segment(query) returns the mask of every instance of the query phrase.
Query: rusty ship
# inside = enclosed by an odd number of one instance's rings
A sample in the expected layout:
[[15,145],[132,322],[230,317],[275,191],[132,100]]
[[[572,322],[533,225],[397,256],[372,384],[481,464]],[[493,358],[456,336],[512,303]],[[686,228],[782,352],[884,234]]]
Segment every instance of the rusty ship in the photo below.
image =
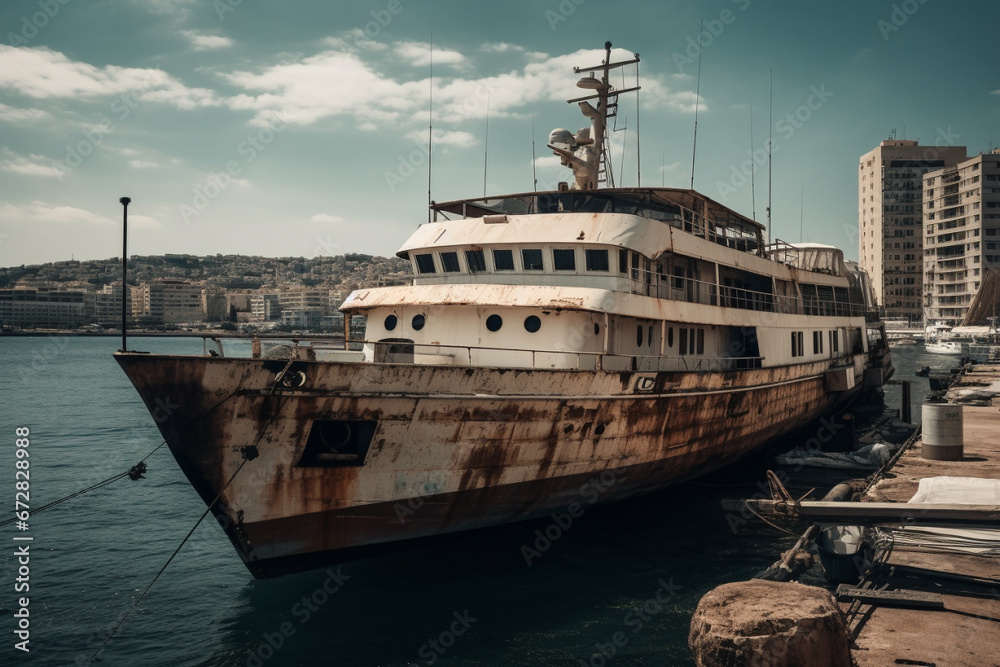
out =
[[254,339],[251,352],[235,357],[220,349],[189,357],[120,351],[114,356],[149,409],[179,466],[212,511],[253,576],[268,577],[308,569],[451,533],[549,515],[583,503],[616,501],[712,471],[746,456],[774,438],[808,424],[886,381],[893,369],[864,276],[833,247],[764,242],[764,226],[691,189],[614,187],[606,150],[607,126],[621,92],[609,84],[609,72],[639,58],[613,63],[610,43],[600,66],[576,70],[585,96],[575,100],[591,124],[580,132],[552,131],[548,145],[574,175],[556,190],[431,204],[431,221],[418,227],[397,253],[412,262],[413,280],[405,285],[358,289],[341,305],[347,321],[364,317],[364,335],[353,335],[346,325],[344,342],[299,339],[279,347]]

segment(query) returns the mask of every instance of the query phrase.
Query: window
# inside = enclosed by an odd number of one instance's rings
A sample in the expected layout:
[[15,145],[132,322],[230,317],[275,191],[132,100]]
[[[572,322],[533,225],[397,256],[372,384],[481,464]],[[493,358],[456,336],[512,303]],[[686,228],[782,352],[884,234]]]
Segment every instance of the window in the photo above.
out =
[[667,346],[672,348],[674,344],[674,330],[672,326],[667,329]]
[[522,249],[522,263],[524,271],[540,271],[544,270],[542,260],[542,251],[539,249]]
[[814,354],[819,354],[823,353],[823,341],[822,332],[818,331],[813,331],[813,350]]
[[508,249],[495,249],[493,252],[494,267],[496,271],[512,271],[515,269],[512,250]]
[[433,255],[429,254],[421,254],[416,256],[416,261],[418,273],[422,274],[429,273],[435,273],[436,269]]
[[649,324],[648,329],[648,337],[647,344],[650,348],[652,346],[653,338],[653,326]]
[[524,322],[524,326],[527,331],[531,333],[537,332],[540,328],[540,319],[536,316],[532,315],[527,317]]
[[554,270],[561,271],[575,271],[575,252],[571,249],[553,249]]
[[830,332],[829,336],[830,338],[830,346],[831,352],[835,354],[839,353],[839,331],[835,330]]
[[704,343],[705,333],[704,329],[697,329],[697,354],[701,355],[704,354]]
[[797,357],[804,356],[804,334],[801,332],[791,332],[791,336],[792,358]]
[[412,319],[411,324],[413,329],[419,331],[425,326],[426,320],[425,316],[422,314],[416,314]]
[[443,270],[445,272],[459,272],[460,270],[457,252],[445,252],[441,254]]
[[619,272],[623,274],[628,274],[628,252],[624,249],[619,249]]
[[688,330],[685,328],[678,328],[679,345],[679,349],[678,351],[680,355],[686,355],[688,350],[687,341],[687,336]]
[[641,347],[643,340],[643,328],[641,324],[637,326],[637,336],[636,340],[637,344],[637,347]]
[[639,254],[636,252],[631,252],[631,278],[634,280],[639,280]]
[[503,322],[501,316],[496,314],[492,314],[487,318],[486,322],[486,326],[489,331],[494,332],[498,331],[502,326]]
[[603,249],[585,249],[586,267],[587,271],[609,271],[609,264],[608,251]]
[[672,283],[673,289],[678,290],[684,290],[684,268],[675,266],[673,270],[674,278],[673,276]]
[[475,273],[485,271],[486,268],[484,254],[483,250],[465,250],[466,261],[470,272]]
[[396,328],[397,324],[397,319],[396,315],[390,314],[385,319],[384,324],[384,328],[388,331],[392,331]]

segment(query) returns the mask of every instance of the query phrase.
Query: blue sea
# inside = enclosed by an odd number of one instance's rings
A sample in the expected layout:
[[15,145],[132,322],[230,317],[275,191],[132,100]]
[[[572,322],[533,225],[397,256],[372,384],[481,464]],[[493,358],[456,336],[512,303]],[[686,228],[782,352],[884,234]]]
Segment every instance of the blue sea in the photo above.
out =
[[[566,527],[544,520],[479,531],[448,542],[272,580],[253,580],[211,515],[205,519],[99,655],[102,665],[223,665],[227,666],[340,665],[559,665],[692,665],[687,645],[690,616],[702,594],[722,583],[750,578],[791,545],[795,538],[723,509],[721,500],[758,494],[770,457],[762,454],[735,467],[647,497],[603,508],[592,507]],[[145,480],[123,479],[29,518],[27,531],[10,524],[1,527],[0,595],[0,665],[85,665],[203,514],[204,506],[164,446],[149,458]],[[30,507],[38,507],[127,470],[162,442],[152,419],[112,357],[121,339],[108,337],[7,337],[0,338],[0,479],[4,520],[14,518],[16,427],[30,428]],[[895,352],[898,378],[915,380],[913,403],[918,406],[928,387],[911,372],[924,364],[946,367],[958,359],[925,355],[914,348]],[[130,338],[129,347],[161,353],[202,353],[200,338]],[[794,489],[831,486],[843,476],[801,471],[789,480]],[[19,596],[28,597],[28,653],[15,648]],[[29,592],[14,593],[19,565],[14,549],[29,544]],[[889,388],[886,403],[898,407],[898,388]],[[785,444],[789,448],[809,437],[808,431]]]

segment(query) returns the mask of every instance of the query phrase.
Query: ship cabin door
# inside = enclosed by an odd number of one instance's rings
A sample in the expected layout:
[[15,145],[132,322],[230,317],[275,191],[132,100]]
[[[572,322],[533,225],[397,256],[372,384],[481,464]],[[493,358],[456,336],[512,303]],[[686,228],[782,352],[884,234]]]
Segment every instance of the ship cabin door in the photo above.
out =
[[761,368],[761,362],[756,327],[729,327],[729,354],[732,358],[732,368],[740,369]]

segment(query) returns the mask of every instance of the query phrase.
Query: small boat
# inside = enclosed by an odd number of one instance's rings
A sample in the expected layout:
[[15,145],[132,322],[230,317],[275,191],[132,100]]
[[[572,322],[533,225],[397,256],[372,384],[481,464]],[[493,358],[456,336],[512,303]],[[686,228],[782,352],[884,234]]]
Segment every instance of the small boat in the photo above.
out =
[[963,346],[961,342],[955,341],[933,341],[925,343],[925,351],[929,353],[942,354],[962,354],[963,350]]

